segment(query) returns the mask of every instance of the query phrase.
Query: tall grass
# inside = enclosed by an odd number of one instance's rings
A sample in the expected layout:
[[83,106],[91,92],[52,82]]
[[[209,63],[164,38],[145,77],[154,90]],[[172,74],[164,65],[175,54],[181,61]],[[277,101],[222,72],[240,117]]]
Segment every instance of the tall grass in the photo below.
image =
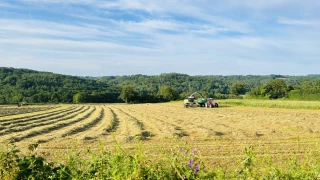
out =
[[220,106],[236,106],[253,107],[257,107],[276,108],[297,109],[315,110],[319,110],[320,108],[320,101],[302,101],[282,100],[265,100],[247,99],[229,99],[225,100],[220,100],[216,101],[218,102]]
[[56,163],[50,162],[44,158],[42,154],[37,151],[38,144],[31,144],[29,147],[30,152],[24,155],[19,155],[19,151],[12,145],[1,147],[0,154],[0,179],[120,179],[203,179],[320,179],[320,150],[309,152],[302,156],[296,155],[292,155],[284,162],[282,166],[278,166],[275,160],[270,157],[264,158],[255,156],[254,147],[248,145],[244,150],[243,157],[236,169],[230,169],[230,167],[207,167],[202,160],[201,153],[195,149],[188,147],[177,147],[169,149],[158,149],[152,153],[146,153],[142,145],[136,145],[136,150],[127,150],[118,145],[110,150],[101,145],[99,150],[88,149],[84,152],[75,148],[70,152],[65,154],[66,158],[64,162],[57,160]]

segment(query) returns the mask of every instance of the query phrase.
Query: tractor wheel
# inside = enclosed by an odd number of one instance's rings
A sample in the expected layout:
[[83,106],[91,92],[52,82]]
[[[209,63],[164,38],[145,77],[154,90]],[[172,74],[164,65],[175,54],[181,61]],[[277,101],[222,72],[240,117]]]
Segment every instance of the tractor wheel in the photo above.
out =
[[210,108],[213,108],[213,106],[214,105],[210,104]]
[[215,107],[219,107],[218,103],[215,103]]

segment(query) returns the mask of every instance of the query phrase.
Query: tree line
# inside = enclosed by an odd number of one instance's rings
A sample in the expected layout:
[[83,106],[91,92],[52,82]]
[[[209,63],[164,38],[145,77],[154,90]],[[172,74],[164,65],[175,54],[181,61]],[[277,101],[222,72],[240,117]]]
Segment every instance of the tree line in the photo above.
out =
[[270,75],[260,76],[256,75],[238,76],[191,76],[184,74],[173,73],[151,76],[143,75],[121,76],[87,77],[83,77],[71,76],[31,70],[0,67],[0,104],[15,103],[23,101],[31,103],[109,103],[118,102],[137,103],[160,102],[183,99],[187,97],[195,91],[200,92],[206,97],[212,97],[217,99],[236,98],[243,98],[241,97],[254,98],[273,99],[284,98],[296,100],[320,100],[320,75],[296,76]]
[[110,86],[105,83],[95,80],[80,77],[56,74],[52,73],[35,71],[26,69],[5,68],[1,67],[0,70],[0,104],[4,104],[17,103],[23,101],[31,103],[72,103],[75,95],[79,93],[88,95],[92,98],[85,98],[89,101],[104,102],[117,102],[121,89],[120,87],[114,86]]

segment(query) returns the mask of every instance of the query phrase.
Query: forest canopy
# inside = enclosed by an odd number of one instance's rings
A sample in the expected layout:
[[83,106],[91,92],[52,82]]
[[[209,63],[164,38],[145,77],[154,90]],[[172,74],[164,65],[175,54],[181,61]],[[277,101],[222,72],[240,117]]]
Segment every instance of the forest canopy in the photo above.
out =
[[143,75],[119,76],[84,77],[56,74],[48,72],[42,72],[26,69],[21,69],[0,67],[0,104],[15,103],[24,101],[31,103],[101,103],[124,102],[132,103],[161,102],[183,99],[192,93],[197,91],[208,97],[212,97],[220,99],[225,98],[240,98],[245,95],[247,98],[272,99],[284,98],[298,100],[320,100],[320,75],[295,76],[275,75],[236,75],[224,76],[218,75],[196,76],[190,76],[186,74],[172,73],[151,76]]

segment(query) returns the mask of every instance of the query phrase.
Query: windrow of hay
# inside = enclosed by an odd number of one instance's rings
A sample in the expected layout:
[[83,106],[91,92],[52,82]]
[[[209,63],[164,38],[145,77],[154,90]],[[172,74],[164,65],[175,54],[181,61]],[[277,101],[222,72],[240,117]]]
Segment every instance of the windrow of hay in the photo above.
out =
[[[5,136],[4,135],[5,139],[15,142],[20,141],[25,139],[29,139],[33,137],[41,136],[41,139],[45,137],[44,134],[47,134],[71,125],[88,118],[95,110],[95,108],[93,108],[89,112],[89,108],[80,113],[80,114],[76,112],[76,113],[69,115],[72,117],[66,116],[62,116],[61,119],[57,119],[52,123],[27,130],[22,133],[16,133]],[[55,136],[59,137],[58,134],[53,133],[53,136]]]
[[17,108],[16,106],[4,106],[6,107],[0,106],[0,118],[1,118],[14,115],[24,114],[29,113],[33,113],[38,112],[45,111],[57,108],[59,106],[41,106],[25,107],[21,107]]
[[[26,109],[22,109],[15,107],[9,108],[13,110],[11,111],[16,111],[20,113],[12,114],[5,116],[0,117],[0,122],[2,122],[21,119],[22,118],[30,118],[35,117],[39,115],[46,114],[44,113],[56,112],[64,109],[70,107],[70,108],[74,108],[76,107],[64,106],[56,106],[52,105],[54,106],[42,107],[44,108],[38,107],[31,107],[28,109],[32,109],[31,112],[27,111],[24,110]],[[0,111],[4,109],[0,108]],[[38,109],[40,108],[41,110]]]
[[15,123],[9,125],[11,126],[7,126],[4,130],[0,131],[0,135],[5,135],[17,132],[24,132],[30,129],[36,128],[37,127],[41,127],[49,125],[54,124],[60,121],[64,121],[70,119],[71,119],[77,116],[77,114],[82,113],[88,110],[88,108],[84,110],[84,106],[71,110],[65,111],[57,115],[51,116],[45,115],[44,118],[34,118],[31,120],[27,121],[23,120],[22,123]]

